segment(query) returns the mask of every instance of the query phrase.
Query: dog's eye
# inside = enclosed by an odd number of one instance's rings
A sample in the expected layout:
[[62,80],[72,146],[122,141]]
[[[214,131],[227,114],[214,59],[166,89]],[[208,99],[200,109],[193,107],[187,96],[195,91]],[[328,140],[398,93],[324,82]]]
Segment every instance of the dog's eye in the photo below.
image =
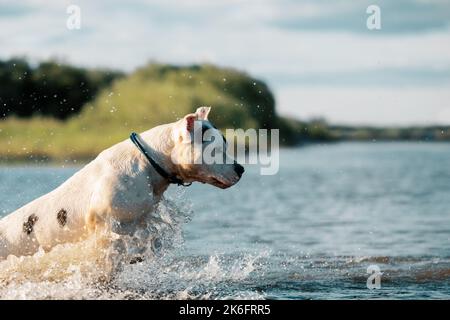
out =
[[[205,132],[210,129],[211,129],[211,128],[205,125],[203,125],[202,128],[202,137],[203,137]],[[227,144],[227,141],[224,135],[221,134],[223,139],[224,143]],[[212,128],[213,128],[219,131],[219,130],[215,125],[211,123]]]

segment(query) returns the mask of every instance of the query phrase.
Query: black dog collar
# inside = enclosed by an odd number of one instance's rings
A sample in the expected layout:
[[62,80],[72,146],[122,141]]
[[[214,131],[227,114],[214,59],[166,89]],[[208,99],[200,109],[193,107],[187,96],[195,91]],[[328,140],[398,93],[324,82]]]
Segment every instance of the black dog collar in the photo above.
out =
[[167,179],[170,183],[175,184],[186,187],[190,186],[193,183],[186,183],[182,180],[180,179],[176,176],[168,173],[153,159],[151,157],[147,151],[145,149],[139,140],[140,139],[138,134],[134,132],[132,132],[130,136],[130,139],[133,143],[143,154],[153,167],[163,178]]

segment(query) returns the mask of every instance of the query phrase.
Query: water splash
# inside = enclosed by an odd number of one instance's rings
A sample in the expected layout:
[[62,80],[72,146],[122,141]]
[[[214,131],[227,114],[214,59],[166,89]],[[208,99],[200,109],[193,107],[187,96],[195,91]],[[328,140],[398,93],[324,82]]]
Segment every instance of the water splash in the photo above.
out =
[[[192,218],[193,212],[190,205],[179,195],[176,200],[164,199],[152,215],[148,217],[146,229],[138,232],[133,236],[120,236],[106,233],[94,235],[84,241],[78,243],[58,245],[47,253],[42,249],[32,256],[20,257],[11,256],[0,262],[0,299],[6,299],[187,299],[236,298],[257,299],[263,296],[253,290],[234,292],[231,284],[245,280],[258,266],[258,262],[265,254],[247,255],[231,257],[215,255],[209,257],[184,255],[182,226]],[[119,242],[120,252],[113,247]],[[112,260],[111,253],[116,254]]]

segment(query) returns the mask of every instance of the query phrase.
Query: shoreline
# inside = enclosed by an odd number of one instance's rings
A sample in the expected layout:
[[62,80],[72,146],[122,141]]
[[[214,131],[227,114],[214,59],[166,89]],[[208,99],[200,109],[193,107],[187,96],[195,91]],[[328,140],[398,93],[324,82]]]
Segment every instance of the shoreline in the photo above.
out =
[[[47,166],[62,165],[69,167],[84,165],[95,159],[99,153],[91,155],[78,157],[69,154],[67,159],[42,155],[37,156],[23,155],[7,155],[7,156],[0,154],[0,166],[6,167],[11,166],[30,165],[32,164],[43,167]],[[400,140],[378,139],[372,139],[368,140],[342,140],[320,141],[304,141],[295,145],[280,145],[280,150],[290,150],[300,148],[306,148],[318,146],[345,144],[450,144],[450,140]]]

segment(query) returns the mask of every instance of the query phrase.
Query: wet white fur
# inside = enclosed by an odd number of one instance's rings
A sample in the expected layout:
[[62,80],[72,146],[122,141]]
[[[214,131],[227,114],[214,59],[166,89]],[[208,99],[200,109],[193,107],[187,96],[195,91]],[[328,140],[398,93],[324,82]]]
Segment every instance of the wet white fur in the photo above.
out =
[[[93,160],[53,191],[27,204],[0,220],[0,261],[10,255],[20,256],[34,254],[40,246],[46,251],[58,244],[83,240],[97,230],[108,228],[119,234],[133,234],[142,224],[148,214],[152,212],[169,184],[154,169],[143,155],[130,140],[126,139],[102,152]],[[234,184],[240,179],[230,165],[191,166],[187,165],[175,165],[172,159],[183,156],[190,147],[190,134],[186,131],[187,121],[193,118],[206,121],[210,108],[198,108],[195,114],[191,114],[176,122],[156,127],[142,133],[141,138],[153,158],[167,171],[177,175],[187,181],[199,181],[216,185],[224,188]],[[30,234],[24,233],[24,226],[32,214],[37,217]],[[57,218],[57,213],[62,209],[67,211],[67,222],[63,227]],[[217,177],[222,183],[217,185]]]

